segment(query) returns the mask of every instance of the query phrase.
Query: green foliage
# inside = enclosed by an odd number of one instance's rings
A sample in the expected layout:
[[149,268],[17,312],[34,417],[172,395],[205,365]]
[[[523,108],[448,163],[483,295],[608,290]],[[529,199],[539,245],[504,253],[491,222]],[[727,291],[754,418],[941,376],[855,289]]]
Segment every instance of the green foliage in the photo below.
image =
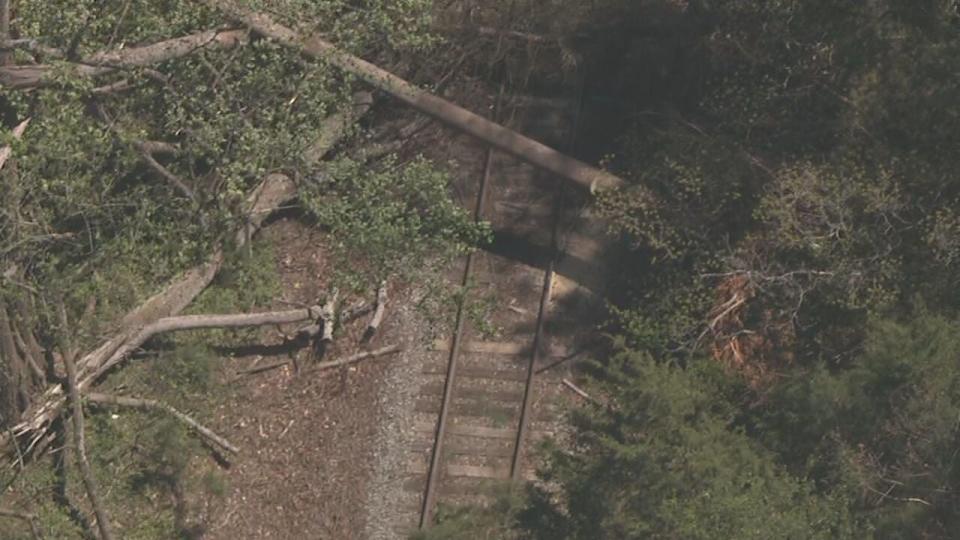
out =
[[956,493],[960,478],[957,474],[956,443],[960,428],[960,373],[955,362],[960,352],[959,324],[922,312],[905,324],[882,320],[872,324],[864,351],[850,367],[835,373],[821,367],[808,376],[791,379],[774,391],[770,404],[752,412],[750,421],[766,445],[776,451],[791,468],[813,476],[823,486],[847,489],[859,512],[877,524],[877,538],[939,537],[948,535],[960,521]]
[[520,519],[524,532],[535,538],[861,538],[847,514],[840,494],[816,494],[812,482],[792,475],[775,461],[775,456],[734,425],[735,406],[725,394],[730,385],[712,364],[700,363],[688,369],[657,362],[643,353],[620,353],[604,372],[602,384],[612,405],[579,410],[574,413],[575,441],[568,448],[552,447],[546,453],[548,464],[542,474],[546,485],[557,486],[561,492],[535,491]]
[[341,277],[352,285],[376,283],[392,275],[410,277],[431,259],[446,260],[490,238],[489,228],[483,224],[474,224],[466,211],[451,200],[448,195],[449,177],[422,158],[401,166],[391,160],[378,170],[368,170],[356,161],[342,158],[326,169],[316,181],[306,186],[301,197],[303,203],[320,225],[330,231]]

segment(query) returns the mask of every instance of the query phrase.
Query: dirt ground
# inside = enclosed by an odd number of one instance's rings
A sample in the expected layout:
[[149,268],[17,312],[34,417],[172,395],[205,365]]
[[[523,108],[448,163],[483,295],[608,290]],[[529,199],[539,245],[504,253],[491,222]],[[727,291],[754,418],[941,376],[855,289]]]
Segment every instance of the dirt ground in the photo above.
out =
[[[315,539],[358,539],[367,537],[368,482],[378,462],[376,444],[383,413],[390,414],[391,404],[383,397],[393,383],[389,373],[403,357],[397,355],[365,360],[347,369],[297,374],[293,365],[235,379],[230,399],[222,404],[215,413],[215,429],[244,450],[224,472],[228,489],[225,501],[206,503],[200,517],[205,524],[204,538],[230,540],[241,538]],[[288,216],[269,224],[261,234],[274,247],[283,296],[271,308],[290,309],[291,305],[312,305],[326,293],[328,265],[321,233]],[[407,350],[427,342],[420,329],[403,328],[411,317],[400,317],[397,307],[408,302],[411,292],[392,290],[383,326],[370,343],[360,345],[360,335],[368,319],[362,318],[336,336],[333,347],[325,353],[324,360],[340,358],[363,348],[371,349],[402,342]],[[432,124],[415,135],[401,155],[425,154],[437,163],[446,163],[455,176],[469,175],[480,165],[481,153],[470,140]],[[225,375],[250,366],[266,365],[289,358],[288,352],[276,350],[284,338],[277,329],[264,330],[264,346],[239,352],[228,364]],[[299,351],[300,367],[309,368],[308,351]],[[463,193],[454,193],[454,197],[468,199]]]
[[[216,410],[217,428],[244,451],[226,471],[228,494],[223,504],[208,518],[206,539],[260,538],[356,538],[354,531],[362,530],[365,469],[375,431],[377,381],[392,358],[371,359],[344,370],[309,372],[308,350],[297,351],[304,373],[297,373],[293,365],[237,378],[230,398]],[[321,234],[292,219],[282,219],[270,225],[263,233],[276,250],[283,297],[275,307],[289,309],[290,304],[314,304],[325,292],[326,262]],[[283,343],[283,336],[276,330],[268,330],[264,348],[245,351],[230,362],[237,369],[289,359],[288,353],[275,351],[269,345]],[[324,360],[355,352],[359,329],[350,327],[325,354]],[[368,346],[380,347],[385,336],[375,337]]]

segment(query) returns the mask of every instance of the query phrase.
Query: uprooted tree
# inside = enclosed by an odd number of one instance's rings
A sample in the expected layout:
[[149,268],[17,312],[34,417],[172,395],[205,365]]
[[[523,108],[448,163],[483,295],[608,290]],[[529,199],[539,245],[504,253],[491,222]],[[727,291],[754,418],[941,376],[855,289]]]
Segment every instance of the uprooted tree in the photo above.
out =
[[[271,213],[299,199],[310,222],[334,235],[342,271],[370,300],[368,334],[379,326],[386,300],[386,280],[414,268],[429,254],[457,253],[484,239],[485,231],[447,197],[447,177],[425,160],[370,159],[373,153],[337,152],[362,131],[383,135],[360,121],[374,104],[369,89],[378,90],[431,117],[592,190],[621,185],[619,178],[566,156],[429,93],[361,57],[384,60],[394,51],[417,51],[432,45],[428,24],[432,1],[387,0],[364,10],[339,9],[337,3],[180,1],[119,0],[104,2],[1,1],[0,107],[7,134],[0,157],[0,400],[0,444],[15,469],[50,446],[59,435],[61,415],[72,416],[76,459],[92,509],[100,536],[110,537],[110,519],[97,502],[96,482],[87,469],[81,401],[156,410],[170,415],[220,448],[234,452],[237,448],[168,403],[93,392],[95,384],[159,334],[181,330],[299,323],[305,339],[328,340],[336,320],[354,318],[365,309],[340,312],[334,291],[314,305],[279,312],[180,315],[212,282],[230,256],[250,249],[251,239]],[[392,347],[318,365],[333,367],[396,351]],[[8,510],[4,513],[34,522],[29,511]]]

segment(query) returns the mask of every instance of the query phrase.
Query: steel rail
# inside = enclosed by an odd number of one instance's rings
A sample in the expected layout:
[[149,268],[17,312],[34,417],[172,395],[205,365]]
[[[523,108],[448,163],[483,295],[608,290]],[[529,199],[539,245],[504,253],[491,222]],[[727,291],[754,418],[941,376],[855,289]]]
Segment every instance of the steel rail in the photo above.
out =
[[[465,317],[466,294],[475,261],[475,252],[471,251],[467,255],[462,280],[463,296],[458,304],[455,322],[455,327],[448,358],[446,374],[444,381],[442,401],[431,456],[421,509],[419,524],[420,529],[428,528],[432,522],[436,504],[437,488],[440,473],[445,431],[451,403],[453,399],[453,391],[462,339]],[[494,148],[488,146],[486,154],[484,169],[474,209],[474,221],[482,220],[494,154]],[[495,116],[502,100],[503,89],[502,86],[493,110]]]
[[[539,372],[536,367],[540,360],[545,339],[543,330],[551,295],[556,263],[560,252],[558,241],[563,205],[563,197],[562,193],[555,197],[553,222],[552,226],[550,252],[544,276],[539,304],[532,349],[528,365],[518,427],[511,460],[510,477],[513,482],[521,479],[524,444],[529,428],[529,420],[533,397],[533,389],[536,376]],[[583,81],[578,86],[575,113],[566,145],[568,152],[576,147],[576,135],[582,108],[583,92]]]

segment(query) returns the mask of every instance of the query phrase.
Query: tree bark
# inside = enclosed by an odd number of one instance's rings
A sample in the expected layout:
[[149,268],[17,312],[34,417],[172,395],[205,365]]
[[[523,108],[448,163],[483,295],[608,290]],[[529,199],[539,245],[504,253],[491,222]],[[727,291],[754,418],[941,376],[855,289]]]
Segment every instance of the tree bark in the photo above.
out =
[[201,0],[204,4],[222,11],[230,18],[247,26],[257,33],[270,38],[311,58],[323,60],[355,76],[420,111],[456,129],[460,130],[520,159],[565,178],[591,191],[621,187],[626,183],[617,176],[565,155],[543,144],[493,122],[426,91],[375,65],[341,50],[318,37],[304,38],[296,32],[275,22],[266,14],[249,11],[228,0]]
[[0,0],[0,42],[2,42],[3,50],[0,50],[0,66],[5,66],[11,63],[13,59],[13,53],[7,48],[11,39],[10,30],[10,17],[11,13],[10,6],[10,0]]
[[76,366],[72,353],[66,353],[64,358],[67,374],[69,397],[72,410],[73,436],[78,468],[89,500],[97,519],[97,526],[102,540],[112,540],[113,536],[110,529],[109,518],[100,501],[95,479],[90,468],[85,446],[82,404],[78,387]]
[[[179,37],[149,45],[99,52],[71,65],[76,75],[91,77],[110,73],[118,69],[141,67],[151,65],[185,56],[202,49],[231,49],[248,43],[248,32],[244,30],[210,30]],[[35,88],[49,84],[47,76],[54,67],[41,64],[39,65],[6,66],[0,67],[0,85],[12,89],[24,89]]]
[[[18,139],[21,138],[31,119],[27,118],[15,127],[12,133],[14,137]],[[4,146],[0,151],[0,169],[4,166],[6,162],[12,154],[12,148],[9,146]]]
[[[224,261],[224,249],[217,248],[206,263],[187,271],[164,289],[130,312],[117,323],[115,333],[96,349],[82,357],[78,363],[78,385],[81,391],[88,387],[102,371],[103,364],[111,359],[118,350],[140,333],[142,329],[160,319],[178,314],[211,283]],[[245,225],[237,231],[234,243],[241,248],[251,232],[259,230],[267,216],[296,195],[297,188],[293,181],[285,175],[274,173],[266,177],[248,198],[249,217]],[[62,386],[52,384],[43,394],[38,403],[24,414],[22,420],[9,431],[0,435],[0,449],[5,453],[10,451],[11,436],[18,437],[31,435],[25,451],[30,452],[44,437],[51,422],[59,415],[64,402]],[[345,123],[342,116],[347,115],[355,121],[369,110],[368,94],[360,95],[361,105],[348,107],[325,121],[318,135],[318,140],[326,140],[329,151],[345,132],[344,127],[354,122]],[[316,152],[317,161],[324,152]],[[340,136],[330,136],[338,132]]]
[[364,332],[363,339],[365,341],[369,341],[377,331],[382,321],[385,311],[387,299],[387,283],[382,281],[377,290],[375,311]]
[[84,380],[89,383],[98,378],[121,362],[132,352],[139,348],[151,338],[161,333],[210,328],[233,328],[293,323],[321,318],[322,307],[313,307],[277,312],[270,312],[246,314],[202,315],[175,316],[162,318],[146,326],[116,350]]
[[186,414],[165,403],[152,399],[134,398],[98,393],[86,393],[85,397],[88,401],[101,404],[108,404],[143,409],[149,409],[162,410],[170,414],[205,438],[219,447],[233,454],[238,454],[241,450],[227,440]]

